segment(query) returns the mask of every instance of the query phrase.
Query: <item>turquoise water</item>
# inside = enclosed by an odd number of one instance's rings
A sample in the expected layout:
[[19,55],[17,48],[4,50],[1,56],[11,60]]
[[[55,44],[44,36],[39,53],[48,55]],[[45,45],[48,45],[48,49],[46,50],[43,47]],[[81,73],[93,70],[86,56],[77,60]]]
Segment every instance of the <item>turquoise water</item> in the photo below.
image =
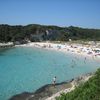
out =
[[42,49],[33,48],[29,47],[18,47],[9,49],[1,50],[0,53],[0,100],[6,100],[9,98],[13,95],[26,91],[32,92],[34,91],[43,85],[52,83],[52,78],[55,76],[57,76],[57,82],[60,82],[72,79],[73,78],[86,73],[95,71],[99,66],[100,64],[100,62],[95,60],[87,59],[88,60],[84,62],[84,57],[78,57],[74,55],[67,54],[59,52],[46,50]]

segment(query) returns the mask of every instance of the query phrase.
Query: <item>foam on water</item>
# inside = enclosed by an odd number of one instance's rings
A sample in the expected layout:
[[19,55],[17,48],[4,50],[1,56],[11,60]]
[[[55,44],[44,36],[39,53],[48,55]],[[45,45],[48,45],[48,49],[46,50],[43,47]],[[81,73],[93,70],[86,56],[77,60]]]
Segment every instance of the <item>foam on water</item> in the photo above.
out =
[[14,95],[25,91],[32,92],[34,91],[43,85],[52,83],[52,78],[55,76],[57,76],[57,81],[60,82],[64,81],[69,80],[83,74],[95,71],[99,66],[100,64],[98,61],[87,59],[88,60],[84,62],[84,57],[77,57],[73,55],[67,54],[60,52],[46,50],[42,49],[22,47],[16,47],[18,48],[14,48],[0,51],[0,100],[6,100],[12,96]]

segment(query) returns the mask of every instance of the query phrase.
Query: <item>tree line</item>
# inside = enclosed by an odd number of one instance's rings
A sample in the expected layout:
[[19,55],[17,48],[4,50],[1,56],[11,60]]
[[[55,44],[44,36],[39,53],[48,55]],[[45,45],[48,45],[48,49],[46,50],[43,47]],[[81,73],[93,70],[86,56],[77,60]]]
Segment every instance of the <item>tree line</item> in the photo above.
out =
[[68,27],[64,27],[52,26],[48,26],[35,24],[31,24],[24,26],[20,25],[10,26],[12,25],[1,24],[0,27],[0,42],[18,41],[23,41],[27,39],[31,41],[43,41],[47,40],[56,41],[54,40],[59,41],[68,41],[69,39],[76,40],[93,40],[95,41],[100,40],[100,29],[89,29],[77,27],[72,26]]

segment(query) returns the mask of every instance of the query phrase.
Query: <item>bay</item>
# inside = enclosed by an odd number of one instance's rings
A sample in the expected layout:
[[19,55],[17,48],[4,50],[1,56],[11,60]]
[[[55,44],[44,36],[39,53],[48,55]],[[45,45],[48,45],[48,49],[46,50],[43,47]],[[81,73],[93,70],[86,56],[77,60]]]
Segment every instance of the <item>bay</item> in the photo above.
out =
[[46,84],[50,84],[52,83],[52,79],[55,75],[57,78],[57,82],[61,82],[66,81],[81,75],[92,72],[96,71],[100,64],[100,62],[92,59],[87,58],[85,62],[84,58],[85,60],[85,57],[80,57],[76,55],[67,53],[65,53],[43,49],[28,47],[17,47],[13,48],[1,50],[0,51],[0,100],[6,100],[10,98],[12,96],[16,94],[18,94],[25,91],[32,92],[33,92],[37,89]]

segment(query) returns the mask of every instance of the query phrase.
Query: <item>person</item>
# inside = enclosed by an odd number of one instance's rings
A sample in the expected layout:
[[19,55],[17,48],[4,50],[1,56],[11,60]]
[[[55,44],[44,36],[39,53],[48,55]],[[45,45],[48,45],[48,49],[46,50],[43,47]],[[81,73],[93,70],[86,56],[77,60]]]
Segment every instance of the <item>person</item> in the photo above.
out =
[[86,58],[85,56],[84,63],[86,63]]
[[53,79],[53,84],[55,88],[56,80],[56,75]]

